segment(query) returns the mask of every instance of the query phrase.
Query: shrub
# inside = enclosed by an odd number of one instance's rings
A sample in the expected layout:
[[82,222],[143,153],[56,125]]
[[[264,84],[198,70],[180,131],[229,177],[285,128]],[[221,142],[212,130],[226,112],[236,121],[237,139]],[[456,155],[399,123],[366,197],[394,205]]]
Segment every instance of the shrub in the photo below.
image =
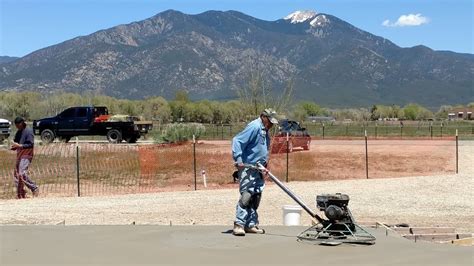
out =
[[192,139],[194,134],[197,140],[205,131],[205,127],[201,124],[197,123],[176,123],[172,124],[168,124],[161,133],[160,139],[155,139],[156,141],[163,140],[164,142],[175,143],[187,141]]
[[165,141],[163,139],[162,132],[157,129],[154,128],[154,129],[148,132],[148,134],[146,134],[145,139],[150,139],[154,141],[156,143],[164,143]]

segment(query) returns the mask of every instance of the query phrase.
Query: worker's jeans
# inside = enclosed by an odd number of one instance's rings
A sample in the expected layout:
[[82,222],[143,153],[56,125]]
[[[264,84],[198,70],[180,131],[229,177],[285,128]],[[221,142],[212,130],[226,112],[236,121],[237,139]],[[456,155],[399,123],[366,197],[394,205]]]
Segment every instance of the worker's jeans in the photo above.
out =
[[17,197],[20,198],[25,198],[26,192],[24,189],[25,184],[32,192],[37,190],[38,186],[31,179],[28,174],[28,168],[31,162],[29,159],[22,159],[18,161],[17,160],[15,168],[14,177],[15,184],[17,188]]
[[[247,192],[251,194],[253,199],[254,194],[261,194],[264,188],[264,180],[261,174],[258,170],[254,169],[245,168],[239,172],[240,182],[240,188],[239,190],[242,198],[242,193]],[[258,215],[257,211],[258,203],[256,207],[254,204],[248,204],[248,206],[242,207],[241,204],[240,199],[236,207],[236,218],[235,223],[242,226],[249,228],[253,227],[258,225]]]

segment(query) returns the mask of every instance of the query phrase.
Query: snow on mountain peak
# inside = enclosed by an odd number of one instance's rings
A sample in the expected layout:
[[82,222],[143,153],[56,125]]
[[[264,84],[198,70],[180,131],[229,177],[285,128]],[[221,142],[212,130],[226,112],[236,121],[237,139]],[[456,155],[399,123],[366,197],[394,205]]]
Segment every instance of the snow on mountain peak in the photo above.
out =
[[307,10],[303,11],[296,11],[290,14],[283,19],[287,20],[291,20],[289,21],[294,24],[303,22],[316,16],[317,14],[315,11]]
[[324,15],[318,15],[313,19],[311,20],[310,25],[313,27],[322,26],[329,22],[329,19]]

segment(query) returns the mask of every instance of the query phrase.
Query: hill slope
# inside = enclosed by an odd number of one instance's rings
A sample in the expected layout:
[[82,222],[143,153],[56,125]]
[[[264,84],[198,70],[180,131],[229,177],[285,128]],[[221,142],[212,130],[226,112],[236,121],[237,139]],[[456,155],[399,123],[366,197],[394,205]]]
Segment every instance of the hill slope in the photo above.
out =
[[294,81],[295,99],[311,99],[328,106],[361,106],[375,103],[402,104],[414,101],[431,107],[449,103],[462,103],[474,101],[474,55],[435,51],[423,46],[402,49],[388,40],[363,31],[329,14],[306,13],[294,14],[276,21],[265,21],[234,11],[210,11],[195,15],[188,15],[170,9],[145,20],[115,27],[72,39],[34,52],[12,62],[2,64],[0,68],[0,90],[22,91],[26,90],[45,91],[49,92],[59,90],[77,92],[89,90],[117,97],[138,98],[160,95],[170,99],[179,88],[189,90],[191,98],[226,99],[236,97],[236,90],[247,84],[249,73],[257,69],[265,75],[269,85],[275,88],[276,92],[284,87],[290,79]]

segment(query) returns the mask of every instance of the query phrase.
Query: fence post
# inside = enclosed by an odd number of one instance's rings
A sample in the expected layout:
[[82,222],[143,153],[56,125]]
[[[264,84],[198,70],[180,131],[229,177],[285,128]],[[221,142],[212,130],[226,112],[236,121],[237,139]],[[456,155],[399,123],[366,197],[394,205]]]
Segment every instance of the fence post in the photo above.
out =
[[367,131],[365,129],[365,151],[366,155],[365,153],[366,157],[366,176],[367,180],[369,178],[368,173],[368,144]]
[[441,123],[441,129],[440,127],[441,134],[440,132],[441,139],[443,136],[443,123]]
[[193,159],[194,175],[194,185],[196,191],[197,189],[197,180],[196,163],[196,141],[194,133],[193,135]]
[[76,137],[76,169],[77,185],[77,189],[78,197],[80,197],[80,171],[79,151],[78,137]]
[[377,131],[378,125],[376,122],[375,127],[375,139],[377,139]]
[[225,125],[221,124],[221,140],[225,139],[224,138],[224,126]]
[[286,145],[287,143],[286,152],[286,181],[288,184],[289,178],[289,132],[287,132],[286,135]]
[[207,188],[207,182],[206,173],[204,169],[203,170],[202,168],[201,173],[203,180],[204,187]]
[[458,129],[456,129],[456,174],[458,174]]
[[432,123],[430,123],[430,128],[429,126],[430,133],[430,137],[432,140],[433,136]]
[[326,138],[325,137],[325,126],[323,122],[322,127],[322,139]]

